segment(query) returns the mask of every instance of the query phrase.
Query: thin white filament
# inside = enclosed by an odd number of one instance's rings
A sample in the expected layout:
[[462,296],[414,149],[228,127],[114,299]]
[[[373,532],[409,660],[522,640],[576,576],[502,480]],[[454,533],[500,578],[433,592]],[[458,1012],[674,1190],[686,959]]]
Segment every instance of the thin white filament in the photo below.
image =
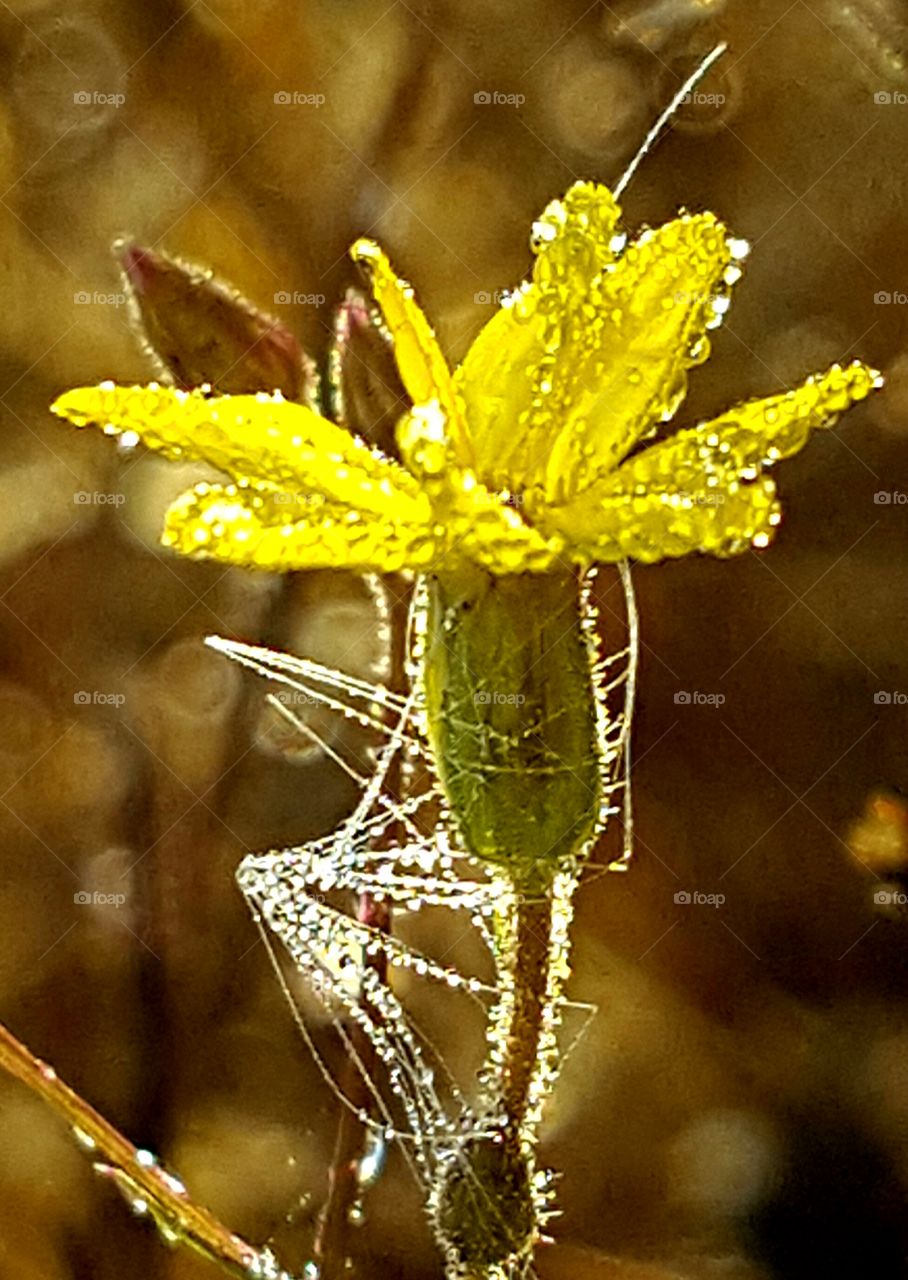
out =
[[614,188],[615,199],[620,197],[641,164],[655,144],[665,124],[669,122],[687,96],[702,79],[713,65],[727,50],[727,44],[723,41],[711,51],[682,85],[646,136],[640,148]]

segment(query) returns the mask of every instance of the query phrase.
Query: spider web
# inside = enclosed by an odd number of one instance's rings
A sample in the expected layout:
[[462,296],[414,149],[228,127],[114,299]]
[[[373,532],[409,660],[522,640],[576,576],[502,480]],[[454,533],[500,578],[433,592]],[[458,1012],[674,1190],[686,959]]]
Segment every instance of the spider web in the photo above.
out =
[[[491,1038],[502,1003],[501,975],[507,970],[509,927],[518,898],[506,876],[486,874],[462,849],[434,771],[427,737],[418,659],[410,659],[408,695],[308,659],[220,637],[208,637],[208,645],[254,673],[380,735],[372,774],[365,774],[293,710],[293,700],[270,691],[265,697],[276,712],[355,780],[361,792],[357,805],[332,833],[296,847],[246,855],[236,873],[298,1027],[331,1091],[342,1105],[352,1110],[379,1148],[394,1140],[430,1202],[443,1168],[458,1164],[468,1179],[472,1172],[464,1149],[472,1139],[493,1136],[503,1125],[494,1094],[495,1056],[491,1044],[479,1101],[469,1099],[429,1037],[420,1029],[392,988],[395,971],[406,971],[443,987],[462,991],[482,1008]],[[627,632],[627,645],[610,655],[601,652],[593,573],[581,585],[582,623],[596,698],[601,801],[598,830],[619,814],[623,824],[623,856],[613,865],[623,867],[631,853],[632,823],[629,777],[630,733],[637,665],[637,617],[629,570],[621,565]],[[394,936],[354,918],[334,901],[364,894],[393,906],[397,917],[435,906],[466,914],[490,953],[497,978],[491,984],[441,963]],[[366,1109],[351,1099],[334,1077],[302,1015],[284,966],[289,960],[325,1013],[370,1100]],[[408,651],[418,656],[425,617],[425,599],[417,591],[411,611]],[[382,1069],[383,1082],[357,1050],[351,1027],[364,1032]],[[396,761],[416,787],[399,798],[387,782]],[[571,897],[575,882],[573,875],[562,886],[565,963]],[[550,1198],[546,1180],[540,1176],[535,1187],[540,1219]],[[560,999],[550,1021],[550,1051],[560,1011],[569,1002]]]

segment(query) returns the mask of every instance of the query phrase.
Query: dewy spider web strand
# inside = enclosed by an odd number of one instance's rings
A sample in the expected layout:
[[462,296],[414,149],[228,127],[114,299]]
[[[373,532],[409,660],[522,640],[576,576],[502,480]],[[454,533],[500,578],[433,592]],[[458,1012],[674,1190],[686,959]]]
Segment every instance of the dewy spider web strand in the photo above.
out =
[[[378,1049],[395,1083],[394,1091],[410,1120],[410,1131],[398,1130],[382,1093],[363,1066],[341,1019],[335,1025],[343,1046],[361,1072],[382,1124],[365,1112],[355,1109],[360,1121],[385,1139],[402,1139],[404,1157],[413,1172],[429,1193],[439,1147],[445,1147],[469,1179],[473,1175],[456,1142],[452,1149],[452,1123],[456,1123],[456,1141],[487,1135],[490,1126],[472,1125],[470,1109],[431,1043],[407,1019],[395,998],[379,982],[372,970],[357,971],[355,981],[372,987],[363,995],[334,980],[315,945],[303,944],[310,961],[306,962],[297,946],[291,953],[300,968],[325,980],[313,983],[319,996],[335,996],[349,1014],[363,1026]],[[343,1105],[351,1107],[317,1050],[296,1004],[263,924],[256,912],[270,956],[301,1032],[332,1091]],[[422,1038],[447,1075],[458,1120],[442,1104],[434,1087],[434,1072],[426,1064],[413,1035]],[[373,1006],[383,1008],[382,1023],[374,1023],[369,1012]],[[476,1182],[477,1193],[483,1190]]]

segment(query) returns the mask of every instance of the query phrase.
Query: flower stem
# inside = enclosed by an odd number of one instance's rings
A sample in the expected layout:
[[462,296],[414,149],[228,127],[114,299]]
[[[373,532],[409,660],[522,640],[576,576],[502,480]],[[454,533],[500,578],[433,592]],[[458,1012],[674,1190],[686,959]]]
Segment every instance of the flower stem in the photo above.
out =
[[507,1036],[502,1100],[507,1121],[507,1139],[518,1142],[529,1104],[531,1086],[537,1070],[541,1036],[546,1008],[549,1001],[550,940],[552,917],[551,901],[546,898],[520,900],[516,908],[516,943],[513,961],[514,1003]]
[[190,1246],[229,1274],[244,1277],[272,1275],[290,1280],[272,1266],[271,1257],[229,1231],[206,1209],[194,1203],[176,1178],[138,1149],[56,1075],[54,1070],[36,1057],[0,1023],[0,1066],[42,1098],[76,1131],[82,1145],[92,1153],[96,1168],[128,1195],[136,1209],[143,1204],[169,1242]]

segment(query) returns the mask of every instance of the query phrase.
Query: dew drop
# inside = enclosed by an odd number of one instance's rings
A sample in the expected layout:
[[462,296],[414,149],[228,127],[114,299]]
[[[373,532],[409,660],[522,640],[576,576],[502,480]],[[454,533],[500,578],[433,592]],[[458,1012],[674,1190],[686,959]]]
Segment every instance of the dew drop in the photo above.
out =
[[87,1151],[92,1151],[96,1149],[97,1144],[94,1138],[89,1134],[77,1126],[73,1126],[72,1132],[75,1139],[82,1148]]

